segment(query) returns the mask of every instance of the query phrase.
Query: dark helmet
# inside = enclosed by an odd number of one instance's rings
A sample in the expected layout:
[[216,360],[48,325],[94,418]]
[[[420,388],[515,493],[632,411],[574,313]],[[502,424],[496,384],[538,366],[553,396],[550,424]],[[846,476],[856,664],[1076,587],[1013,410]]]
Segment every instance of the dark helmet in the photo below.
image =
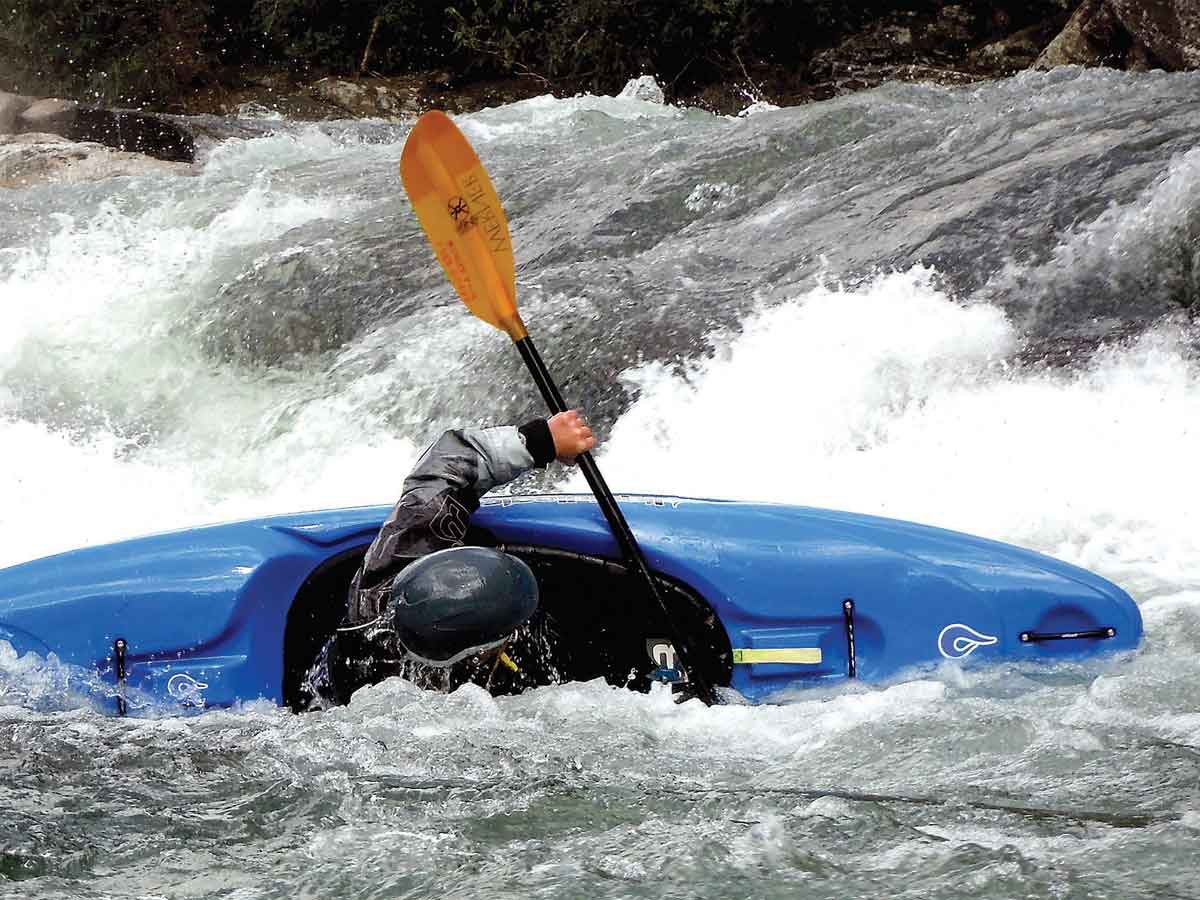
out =
[[430,554],[410,564],[395,578],[391,592],[390,613],[396,635],[409,656],[424,664],[446,667],[473,654],[498,647],[533,614],[538,605],[538,585],[529,567],[521,560],[494,549],[479,547],[455,547]]

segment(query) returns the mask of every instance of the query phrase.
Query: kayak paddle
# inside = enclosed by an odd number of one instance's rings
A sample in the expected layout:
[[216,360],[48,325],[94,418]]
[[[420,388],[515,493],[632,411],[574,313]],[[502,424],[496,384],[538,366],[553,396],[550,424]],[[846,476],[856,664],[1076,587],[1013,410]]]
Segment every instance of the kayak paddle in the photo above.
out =
[[[401,178],[413,208],[455,290],[469,310],[480,319],[507,333],[513,340],[552,413],[566,412],[566,405],[526,329],[516,305],[515,264],[507,221],[489,176],[469,142],[448,116],[436,110],[422,114],[406,141],[400,163]],[[589,452],[579,455],[578,462],[622,552],[662,612],[671,630],[675,651],[697,695],[706,702],[715,702],[715,694],[699,669],[689,663],[686,645],[672,623],[671,617],[633,533]]]

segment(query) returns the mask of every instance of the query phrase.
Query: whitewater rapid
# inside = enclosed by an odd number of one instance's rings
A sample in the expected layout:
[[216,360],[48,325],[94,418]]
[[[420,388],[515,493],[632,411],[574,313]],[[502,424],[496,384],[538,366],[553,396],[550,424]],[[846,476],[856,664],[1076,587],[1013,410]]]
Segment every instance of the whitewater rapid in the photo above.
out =
[[[403,895],[788,896],[801,884],[809,896],[1187,896],[1197,880],[1200,629],[1200,424],[1200,340],[1185,307],[1200,298],[1200,79],[1067,70],[958,89],[899,84],[821,104],[731,118],[617,97],[540,98],[458,118],[490,169],[512,224],[521,311],[570,402],[585,406],[604,438],[597,460],[613,489],[810,504],[911,519],[1009,541],[1091,568],[1129,589],[1143,610],[1147,642],[1135,657],[1045,672],[939,670],[887,685],[800,696],[784,706],[705,708],[588,683],[496,700],[470,689],[439,697],[390,680],[332,712],[299,716],[261,704],[192,718],[120,722],[97,717],[71,672],[0,654],[0,896],[334,896]],[[396,166],[409,123],[258,123],[204,146],[197,174],[39,187],[0,194],[0,565],[152,531],[284,511],[392,502],[415,456],[446,425],[513,421],[540,408],[509,341],[467,314],[448,289],[402,196]],[[516,491],[585,489],[577,474],[557,471],[516,484]]]

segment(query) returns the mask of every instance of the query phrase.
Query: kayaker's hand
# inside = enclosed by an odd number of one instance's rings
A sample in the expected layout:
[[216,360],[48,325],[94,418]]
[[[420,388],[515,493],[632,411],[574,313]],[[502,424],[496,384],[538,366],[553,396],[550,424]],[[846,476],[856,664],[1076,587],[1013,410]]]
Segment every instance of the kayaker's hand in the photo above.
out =
[[570,410],[554,415],[548,419],[548,424],[554,444],[557,460],[567,465],[574,465],[578,455],[595,447],[596,441],[590,429],[579,410]]

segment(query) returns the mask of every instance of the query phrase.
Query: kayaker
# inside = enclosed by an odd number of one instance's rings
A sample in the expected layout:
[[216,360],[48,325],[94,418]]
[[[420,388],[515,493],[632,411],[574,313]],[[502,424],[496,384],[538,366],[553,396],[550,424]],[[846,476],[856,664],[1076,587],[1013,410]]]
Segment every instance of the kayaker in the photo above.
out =
[[537,607],[537,585],[527,565],[513,556],[479,546],[484,536],[473,532],[469,519],[486,492],[531,470],[556,460],[572,466],[578,455],[595,447],[595,437],[580,411],[572,410],[520,425],[447,431],[424,453],[404,482],[401,496],[367,552],[350,586],[345,621],[321,652],[306,681],[315,707],[346,703],[357,688],[400,673],[433,687],[448,667],[467,658],[491,653],[485,663],[514,665],[503,653],[504,642],[529,619]]

